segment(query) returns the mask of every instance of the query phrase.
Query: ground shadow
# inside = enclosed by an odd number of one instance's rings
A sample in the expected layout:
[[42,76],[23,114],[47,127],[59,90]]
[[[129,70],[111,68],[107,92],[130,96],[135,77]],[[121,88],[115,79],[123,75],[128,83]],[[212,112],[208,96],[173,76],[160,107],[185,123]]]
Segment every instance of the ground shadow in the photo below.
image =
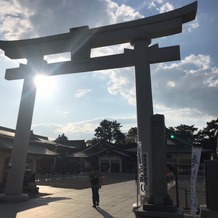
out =
[[101,208],[99,207],[97,207],[96,210],[105,218],[115,218],[112,216],[107,212]]
[[[1,213],[0,217],[15,218],[17,217],[17,213],[33,208],[34,208],[47,205],[52,202],[66,200],[72,198],[60,197],[48,197],[50,196],[46,197],[40,198],[41,197],[29,199],[28,201],[19,202],[9,203],[0,203],[0,209]],[[45,195],[50,195],[48,194],[43,194],[40,196]]]

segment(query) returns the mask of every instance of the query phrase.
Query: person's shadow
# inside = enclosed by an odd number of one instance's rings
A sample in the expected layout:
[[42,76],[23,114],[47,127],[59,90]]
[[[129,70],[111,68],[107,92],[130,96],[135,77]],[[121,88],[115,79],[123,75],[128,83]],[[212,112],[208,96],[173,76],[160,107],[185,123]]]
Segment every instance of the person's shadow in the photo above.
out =
[[102,208],[99,207],[95,209],[105,218],[115,218],[109,214],[109,213],[102,209]]

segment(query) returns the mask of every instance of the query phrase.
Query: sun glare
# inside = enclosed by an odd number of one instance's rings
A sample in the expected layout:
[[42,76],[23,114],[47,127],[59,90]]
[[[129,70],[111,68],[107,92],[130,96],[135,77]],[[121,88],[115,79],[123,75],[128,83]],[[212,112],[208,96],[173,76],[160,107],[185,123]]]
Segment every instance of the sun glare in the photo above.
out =
[[45,96],[51,95],[54,92],[55,84],[54,80],[49,76],[46,76],[42,74],[37,74],[39,75],[36,75],[34,79],[34,83],[37,89],[37,95],[40,95],[40,97]]

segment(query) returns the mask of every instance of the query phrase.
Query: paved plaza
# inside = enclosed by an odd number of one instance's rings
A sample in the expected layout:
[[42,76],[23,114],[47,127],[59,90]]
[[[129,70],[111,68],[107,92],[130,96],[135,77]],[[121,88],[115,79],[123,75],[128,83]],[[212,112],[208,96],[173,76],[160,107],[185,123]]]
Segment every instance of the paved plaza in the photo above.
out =
[[107,185],[103,186],[100,190],[100,206],[96,209],[92,207],[91,194],[91,188],[79,189],[74,189],[58,188],[47,186],[39,186],[40,193],[46,193],[46,195],[35,198],[29,200],[24,202],[14,203],[0,203],[0,218],[68,218],[75,218],[79,217],[84,218],[94,218],[101,217],[110,218],[114,217],[119,218],[131,218],[136,217],[132,211],[132,206],[136,201],[136,186],[134,180],[124,182]]
[[[92,207],[91,190],[89,187],[88,178],[86,177],[74,178],[63,180],[56,180],[38,184],[48,184],[46,185],[38,185],[40,194],[36,197],[31,197],[28,201],[13,203],[0,203],[0,218],[96,218],[100,217],[109,218],[135,218],[135,214],[132,210],[132,205],[137,202],[136,191],[136,185],[134,180],[130,178],[105,178],[105,185],[100,190],[100,206],[96,209]],[[175,192],[175,186],[169,186],[170,192]],[[184,184],[189,181],[184,180]],[[188,218],[188,214],[183,217]],[[181,195],[181,197],[185,195]]]

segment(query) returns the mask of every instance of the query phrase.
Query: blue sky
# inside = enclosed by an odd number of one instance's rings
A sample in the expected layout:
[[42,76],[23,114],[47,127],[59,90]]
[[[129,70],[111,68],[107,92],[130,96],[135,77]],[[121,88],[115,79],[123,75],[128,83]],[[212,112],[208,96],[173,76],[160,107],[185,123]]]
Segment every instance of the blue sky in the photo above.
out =
[[[167,127],[172,126],[174,127],[181,124],[192,125],[200,129],[206,126],[206,122],[217,118],[218,110],[218,35],[217,22],[218,1],[210,0],[199,0],[196,20],[183,25],[183,32],[173,36],[161,38],[152,41],[152,44],[158,43],[160,47],[180,45],[181,57],[180,61],[157,64],[151,65],[152,88],[154,113],[164,114]],[[38,88],[35,104],[32,126],[34,133],[46,136],[54,140],[58,135],[63,133],[70,139],[91,139],[94,135],[94,130],[103,119],[116,120],[123,125],[121,131],[126,132],[136,124],[135,85],[133,68],[120,69],[49,77],[47,83]],[[60,0],[56,1],[50,0],[25,1],[21,0],[0,0],[0,40],[13,40],[39,37],[69,32],[70,28],[87,25],[91,28],[133,20],[154,15],[175,9],[193,2],[189,0],[145,0],[92,0],[90,5],[90,0]],[[15,128],[17,119],[23,81],[19,80],[8,81],[4,79],[6,69],[18,66],[20,60],[9,60],[0,49],[0,97],[1,101],[0,114],[0,126]],[[123,52],[123,48],[132,48],[129,44],[92,50],[92,56]],[[44,57],[48,61],[55,61],[61,58],[66,60],[66,56]]]

